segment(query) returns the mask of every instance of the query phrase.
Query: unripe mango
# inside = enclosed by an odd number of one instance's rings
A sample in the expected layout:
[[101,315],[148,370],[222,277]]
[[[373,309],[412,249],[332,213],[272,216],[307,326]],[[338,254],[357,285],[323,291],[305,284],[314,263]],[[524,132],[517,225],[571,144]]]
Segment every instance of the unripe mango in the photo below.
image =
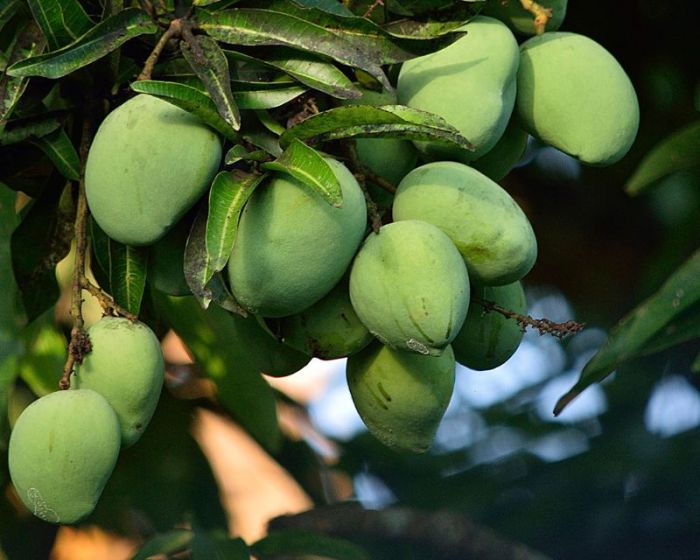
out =
[[639,106],[633,86],[623,69],[610,53],[590,38],[575,33],[553,32],[534,37],[521,45],[521,61],[518,77],[517,113],[525,130],[542,141],[588,164],[595,165],[609,165],[621,159],[628,151],[636,137],[639,121]]
[[366,227],[366,205],[363,193],[354,177],[344,165],[332,159],[327,159],[341,184],[343,199],[341,208],[333,207],[297,180],[288,175],[278,174],[257,189],[245,206],[241,216],[238,235],[228,265],[228,273],[233,293],[240,304],[253,313],[266,317],[280,317],[297,313],[317,302],[335,286],[347,268],[363,237]]
[[464,262],[450,239],[437,227],[421,221],[409,220],[390,224],[369,236],[355,258],[350,274],[350,296],[353,307],[361,321],[381,342],[393,348],[409,350],[423,354],[439,355],[455,336],[464,321],[469,303],[469,280]]
[[449,236],[459,250],[467,265],[471,279],[483,285],[501,285],[511,283],[525,276],[535,263],[537,252],[536,240],[529,221],[519,206],[504,189],[476,170],[457,162],[434,162],[417,168],[407,175],[400,184],[395,197],[393,208],[394,220],[421,220],[436,225]]
[[416,145],[432,159],[451,159],[467,163],[480,157],[489,151],[503,134],[513,109],[516,93],[516,76],[519,60],[517,43],[511,31],[502,23],[495,19],[478,15],[461,28],[467,34],[445,48],[430,54],[407,61],[403,64],[398,80],[397,89],[399,101],[403,104],[439,115],[458,130],[477,147],[473,152],[431,143],[420,142]]
[[27,407],[16,421],[9,443],[9,467],[12,481],[21,500],[37,517],[52,523],[75,523],[92,512],[115,466],[120,448],[120,435],[119,422],[113,409],[103,397],[91,390],[77,390],[51,393],[37,400]]
[[85,173],[86,193],[89,207],[97,223],[112,238],[127,245],[148,245],[160,239],[198,199],[208,187],[221,161],[221,146],[216,134],[193,115],[167,102],[148,95],[138,95],[121,105],[107,116],[98,129],[89,152]]
[[147,280],[152,287],[168,295],[183,296],[192,293],[184,277],[184,252],[191,225],[189,221],[181,221],[149,248]]
[[[487,370],[495,368],[503,364],[512,356],[519,346],[524,333],[517,321],[506,317],[494,311],[486,312],[481,304],[473,303],[470,307],[467,317],[452,345],[457,362],[474,370]],[[504,308],[522,315],[526,313],[527,307],[524,291],[520,281],[502,286],[476,288],[475,292],[480,299],[493,302]]]
[[448,345],[440,357],[418,355],[414,353],[391,349],[376,342],[349,358],[346,367],[347,381],[356,409],[371,433],[384,444],[396,450],[421,453],[427,450],[432,441],[452,395],[455,379],[455,362],[452,350]]
[[505,177],[511,171],[513,167],[522,157],[527,147],[528,135],[523,129],[519,127],[515,119],[512,118],[502,136],[493,148],[480,158],[470,163],[469,165],[494,181],[499,181]]
[[[483,12],[484,14],[498,19],[507,25],[512,31],[525,35],[534,35],[536,32],[534,24],[534,15],[523,7],[520,0],[488,0],[484,3]],[[545,31],[557,31],[565,19],[568,0],[538,0],[538,4],[544,8],[551,9],[551,15],[546,24]]]
[[323,359],[334,359],[348,356],[367,346],[374,338],[357,316],[350,301],[348,282],[345,278],[332,291],[314,305],[295,315],[280,319],[274,324],[274,330],[284,343],[311,356]]
[[157,405],[164,379],[164,363],[159,341],[149,327],[142,323],[114,317],[104,317],[88,330],[92,348],[71,378],[71,389],[91,389],[103,396],[111,405],[115,411],[119,420],[123,447],[128,447],[139,439],[151,419]]

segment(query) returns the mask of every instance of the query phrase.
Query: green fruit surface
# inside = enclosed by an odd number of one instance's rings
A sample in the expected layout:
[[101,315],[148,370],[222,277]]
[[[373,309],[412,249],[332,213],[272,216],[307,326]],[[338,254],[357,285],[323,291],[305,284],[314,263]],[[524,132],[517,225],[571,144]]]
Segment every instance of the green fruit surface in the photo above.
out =
[[[522,6],[521,0],[488,0],[484,3],[483,14],[496,18],[508,25],[510,29],[517,33],[525,35],[533,35],[536,33],[534,23],[534,16]],[[545,31],[557,31],[565,19],[568,0],[539,0],[538,4],[544,8],[552,9],[551,16],[546,24]]]
[[528,135],[523,129],[519,127],[515,119],[512,118],[502,136],[493,148],[487,153],[478,159],[470,163],[469,165],[494,181],[499,181],[505,177],[511,171],[513,167],[521,158],[526,150],[528,139]]
[[102,395],[111,405],[116,413],[120,423],[122,446],[126,447],[132,445],[139,439],[146,428],[156,408],[164,380],[164,363],[159,341],[149,327],[139,322],[134,323],[124,318],[104,317],[88,330],[92,348],[71,378],[71,389],[91,389]]
[[639,122],[639,105],[633,85],[621,66],[609,52],[590,38],[575,33],[551,32],[530,39],[521,45],[521,61],[518,78],[517,112],[522,126],[531,134],[546,143],[588,164],[595,165],[609,165],[621,159],[629,150],[636,136]]
[[280,317],[295,314],[317,302],[335,286],[347,268],[363,237],[366,227],[366,206],[363,193],[354,177],[343,164],[327,158],[341,185],[343,196],[342,206],[338,208],[331,206],[315,193],[291,176],[278,174],[257,189],[246,205],[241,216],[238,235],[228,265],[228,272],[232,290],[240,304],[253,313],[266,317]]
[[403,64],[398,80],[397,89],[399,101],[405,105],[437,114],[457,129],[476,146],[476,150],[471,152],[429,143],[418,143],[418,147],[433,159],[452,159],[467,163],[480,157],[492,149],[505,130],[513,109],[516,93],[516,76],[519,60],[517,43],[511,31],[498,20],[478,15],[462,28],[467,33],[449,46],[437,52],[407,61]]
[[394,220],[421,220],[435,225],[445,232],[456,246],[466,262],[471,280],[486,285],[504,285],[520,279],[534,266],[537,254],[537,243],[529,221],[519,206],[503,188],[476,170],[457,162],[435,162],[417,168],[407,175],[400,184],[396,194],[393,209]]
[[431,443],[451,398],[455,380],[455,362],[452,349],[448,346],[440,357],[418,355],[414,353],[397,350],[375,343],[349,358],[346,369],[348,385],[356,408],[369,431],[384,444],[396,450],[418,453],[425,452]]
[[350,295],[353,307],[363,324],[382,342],[390,347],[438,356],[454,337],[464,321],[469,303],[469,280],[463,259],[450,239],[438,228],[425,222],[410,220],[393,223],[370,235],[360,250],[352,266],[350,278]]
[[120,448],[120,435],[119,422],[113,409],[105,399],[93,390],[55,392],[40,398],[27,407],[16,421],[9,443],[9,467],[12,481],[21,500],[37,517],[52,523],[75,523],[92,512],[115,466]]
[[[515,353],[523,337],[523,332],[516,320],[507,318],[496,312],[485,312],[481,305],[473,303],[470,307],[467,317],[452,345],[457,362],[474,370],[487,370],[495,368],[503,364]],[[475,292],[481,299],[493,302],[504,308],[523,315],[528,311],[524,292],[520,281],[503,286],[476,288]]]
[[191,293],[184,276],[184,252],[191,225],[189,221],[181,221],[158,241],[151,246],[149,251],[147,280],[152,287],[168,295],[183,296]]
[[298,314],[280,319],[275,326],[276,331],[285,344],[309,355],[323,359],[334,359],[348,356],[367,346],[374,338],[358,318],[350,301],[348,281],[344,279],[333,290],[318,302]]
[[89,207],[97,223],[112,238],[127,245],[149,245],[160,239],[198,199],[208,187],[221,161],[221,145],[215,133],[190,113],[152,96],[138,95],[123,104],[109,114],[99,127],[89,152],[85,172],[86,192]]

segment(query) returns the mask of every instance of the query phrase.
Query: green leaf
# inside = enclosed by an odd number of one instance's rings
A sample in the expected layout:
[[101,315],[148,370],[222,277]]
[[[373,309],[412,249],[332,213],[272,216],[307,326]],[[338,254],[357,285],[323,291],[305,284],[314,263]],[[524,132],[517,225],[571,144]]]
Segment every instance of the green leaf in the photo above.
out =
[[653,148],[643,159],[625,186],[627,193],[631,195],[638,195],[646,190],[660,179],[674,172],[700,166],[700,119],[668,136]]
[[248,547],[244,541],[240,538],[232,539],[212,533],[208,534],[201,531],[196,531],[192,545],[192,560],[249,560],[250,556],[250,552]]
[[645,345],[642,355],[647,355],[662,351],[666,349],[694,339],[700,339],[700,304],[696,304],[677,316],[671,321]]
[[233,94],[237,104],[242,109],[259,110],[279,107],[308,91],[302,87],[294,86],[282,89],[247,91],[235,91]]
[[611,332],[605,344],[585,366],[577,383],[570,391],[560,398],[555,407],[554,414],[558,415],[570,402],[588,386],[603,379],[622,363],[640,356],[651,339],[663,330],[669,323],[687,310],[700,302],[700,251],[697,251],[668,278],[658,291],[628,314]]
[[255,350],[250,344],[246,331],[250,329],[248,321],[256,321],[252,318],[247,319],[231,314],[215,305],[204,310],[193,297],[176,298],[154,293],[157,310],[167,323],[182,339],[205,374],[215,382],[218,388],[217,395],[220,402],[241,424],[249,433],[265,447],[272,450],[278,448],[281,438],[277,421],[274,393],[259,372]]
[[73,42],[91,29],[94,24],[87,15],[78,0],[27,0],[30,9],[35,20],[39,24],[47,39],[51,50],[55,50]]
[[226,165],[232,165],[240,161],[246,161],[263,162],[268,160],[269,156],[267,152],[263,150],[258,150],[250,151],[241,144],[237,144],[230,148],[227,152],[224,159]]
[[314,139],[319,142],[354,137],[363,137],[370,138],[377,137],[429,141],[445,144],[450,144],[466,150],[474,150],[473,146],[458,130],[447,123],[437,115],[399,105],[373,106],[358,105],[333,108],[311,116],[300,123],[288,129],[280,138],[280,143],[284,148],[296,138],[304,141]]
[[342,192],[340,184],[333,170],[326,160],[315,150],[297,139],[293,139],[291,143],[287,148],[275,161],[261,164],[263,168],[289,174],[318,194],[327,202],[333,206],[338,207],[342,206]]
[[221,117],[235,130],[240,130],[240,114],[231,90],[231,79],[227,60],[221,49],[215,41],[209,37],[199,36],[194,39],[197,43],[191,45],[185,41],[181,41],[180,45],[183,56],[203,83],[214,102]]
[[7,123],[5,130],[0,135],[0,146],[3,146],[18,143],[27,140],[40,138],[49,134],[60,128],[61,124],[60,120],[52,114],[35,117],[14,120]]
[[66,179],[74,181],[79,180],[80,174],[80,162],[79,157],[70,139],[63,129],[61,128],[51,133],[40,137],[32,142],[41,149],[52,161],[57,169]]
[[192,531],[184,529],[177,529],[167,533],[156,535],[146,542],[130,560],[145,560],[162,555],[166,556],[183,551],[191,545],[194,535]]
[[19,361],[18,370],[21,378],[37,396],[43,396],[57,390],[63,367],[67,357],[67,342],[65,337],[56,327],[54,323],[54,310],[50,309],[24,329],[21,335],[25,350]]
[[248,173],[238,170],[230,172],[221,172],[214,179],[209,196],[209,208],[206,226],[206,250],[209,257],[211,271],[219,272],[226,266],[234,245],[238,229],[239,218],[245,204],[266,175]]
[[342,539],[310,531],[299,529],[286,529],[272,532],[264,538],[254,543],[251,547],[254,555],[261,560],[273,559],[283,556],[288,557],[307,556],[318,556],[340,560],[370,560],[370,556],[367,551],[355,543]]
[[144,11],[134,8],[129,8],[106,19],[94,27],[74,42],[56,51],[26,59],[16,63],[7,69],[7,73],[12,76],[38,76],[55,79],[64,76],[105,56],[132,38],[145,34],[154,34],[158,29],[156,25]]
[[698,354],[693,361],[690,368],[693,373],[700,373],[700,353],[698,353]]
[[203,122],[230,140],[235,141],[239,138],[238,134],[220,115],[216,106],[210,97],[193,87],[179,83],[151,80],[144,80],[131,83],[131,89],[139,93],[145,93],[160,98],[189,112],[200,118]]
[[20,8],[21,4],[20,0],[0,0],[0,30],[2,30],[5,24],[10,21],[17,11]]

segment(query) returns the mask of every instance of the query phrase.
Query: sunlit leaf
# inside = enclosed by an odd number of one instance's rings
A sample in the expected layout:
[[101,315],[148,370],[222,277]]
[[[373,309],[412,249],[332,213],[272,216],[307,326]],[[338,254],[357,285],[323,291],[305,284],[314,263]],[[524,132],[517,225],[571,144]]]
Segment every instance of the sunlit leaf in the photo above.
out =
[[317,556],[339,560],[370,560],[370,554],[357,544],[346,540],[300,529],[286,529],[272,532],[262,539],[254,543],[251,547],[254,555],[261,560],[273,559],[283,556]]
[[304,87],[294,86],[282,89],[250,91],[235,91],[233,95],[238,105],[241,109],[249,109],[254,110],[275,108],[283,105],[296,98],[307,91]]
[[61,128],[51,133],[37,138],[32,142],[36,145],[48,156],[62,175],[68,179],[76,182],[80,176],[80,164],[79,157],[70,139],[63,129]]
[[248,161],[263,162],[269,159],[268,153],[262,150],[247,151],[249,150],[241,144],[237,144],[230,148],[227,152],[224,159],[226,165],[232,165],[240,161]]
[[49,310],[26,327],[22,333],[22,338],[25,350],[18,364],[19,374],[22,379],[37,396],[42,396],[57,390],[59,381],[62,375],[62,369],[67,357],[67,342],[65,336],[57,328],[54,323],[54,310]]
[[177,529],[168,533],[156,535],[146,542],[130,560],[147,560],[160,555],[169,555],[185,550],[190,546],[195,534],[192,531],[184,529]]
[[138,315],[145,288],[148,251],[143,247],[134,247],[122,244],[112,240],[110,244],[110,292],[116,303],[123,307],[132,313]]
[[50,49],[55,50],[65,46],[73,42],[91,29],[94,25],[82,7],[78,0],[27,0],[30,9],[35,20],[39,25],[47,38]]

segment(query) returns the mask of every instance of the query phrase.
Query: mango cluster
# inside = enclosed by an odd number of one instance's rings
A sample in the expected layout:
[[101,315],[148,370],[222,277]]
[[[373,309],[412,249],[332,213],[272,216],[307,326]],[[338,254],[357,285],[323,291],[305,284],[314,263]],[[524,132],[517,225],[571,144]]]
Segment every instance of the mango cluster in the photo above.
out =
[[51,393],[36,400],[21,413],[14,426],[9,443],[9,471],[18,496],[34,515],[48,522],[67,524],[77,522],[92,512],[116,464],[120,450],[136,443],[146,428],[156,408],[164,378],[164,363],[158,339],[145,324],[114,317],[104,317],[88,330],[93,349],[77,367],[71,377],[70,389]]

